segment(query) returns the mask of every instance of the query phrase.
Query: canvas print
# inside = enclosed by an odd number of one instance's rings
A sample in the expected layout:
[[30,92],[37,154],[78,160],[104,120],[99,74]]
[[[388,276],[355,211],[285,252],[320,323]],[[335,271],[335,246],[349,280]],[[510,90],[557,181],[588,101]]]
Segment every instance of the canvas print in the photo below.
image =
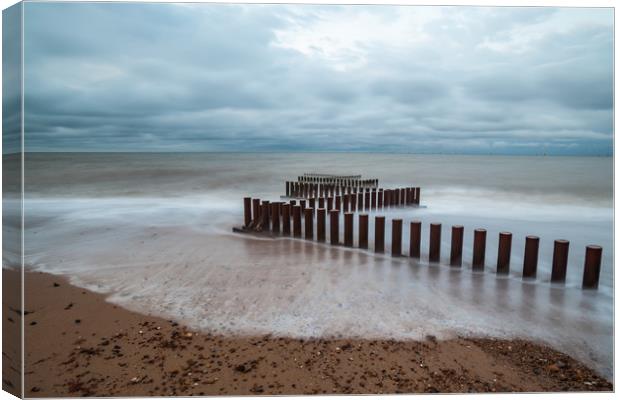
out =
[[3,270],[3,390],[19,397],[293,395],[556,392],[614,392],[613,97],[613,8],[86,2],[23,2],[3,10]]

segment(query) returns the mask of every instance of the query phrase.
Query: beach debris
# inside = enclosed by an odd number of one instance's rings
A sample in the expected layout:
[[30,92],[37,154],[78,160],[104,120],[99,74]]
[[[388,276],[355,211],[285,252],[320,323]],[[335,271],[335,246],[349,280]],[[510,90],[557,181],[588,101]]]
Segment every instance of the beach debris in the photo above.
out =
[[53,287],[58,287],[61,285],[55,282],[53,283]]
[[243,373],[246,373],[250,371],[256,367],[259,361],[257,360],[251,360],[244,363],[240,364],[238,364],[234,369],[235,371]]
[[75,319],[75,324],[80,324],[81,322],[81,320],[79,319]]

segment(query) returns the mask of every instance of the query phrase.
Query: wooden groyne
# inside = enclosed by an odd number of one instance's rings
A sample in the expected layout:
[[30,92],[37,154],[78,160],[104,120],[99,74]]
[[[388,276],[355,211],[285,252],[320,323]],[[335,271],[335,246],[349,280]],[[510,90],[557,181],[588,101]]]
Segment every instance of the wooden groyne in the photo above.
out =
[[[389,189],[373,187],[355,186],[356,182],[369,181],[371,185],[378,185],[378,180],[360,180],[361,176],[346,176],[305,174],[296,182],[286,181],[287,201],[272,202],[248,197],[243,199],[244,219],[243,227],[232,229],[236,232],[248,233],[252,232],[277,236],[293,237],[330,243],[335,246],[356,247],[354,236],[356,221],[358,233],[357,248],[369,250],[369,212],[387,211],[391,209],[420,205],[420,187],[409,187]],[[409,239],[408,254],[403,253],[402,232],[406,222],[399,218],[393,218],[390,222],[391,235],[390,254],[394,257],[408,257],[420,260],[423,229],[422,222],[417,220],[409,221]],[[602,247],[591,244],[585,248],[582,289],[598,289],[602,257]],[[568,264],[569,241],[555,239],[552,262],[551,283],[562,285],[565,283]],[[537,270],[540,238],[530,235],[526,237],[523,251],[522,280],[533,280],[537,278]],[[496,268],[496,275],[506,275],[510,274],[513,236],[511,232],[499,232]],[[482,272],[485,268],[487,230],[480,228],[473,230],[472,270]],[[458,268],[462,267],[465,228],[460,225],[451,226],[451,242],[448,265]],[[428,262],[440,263],[442,224],[438,223],[429,223],[429,233]],[[375,215],[374,234],[374,253],[385,253],[386,216]],[[344,232],[340,232],[340,221],[343,220]],[[329,229],[329,238],[325,235]]]

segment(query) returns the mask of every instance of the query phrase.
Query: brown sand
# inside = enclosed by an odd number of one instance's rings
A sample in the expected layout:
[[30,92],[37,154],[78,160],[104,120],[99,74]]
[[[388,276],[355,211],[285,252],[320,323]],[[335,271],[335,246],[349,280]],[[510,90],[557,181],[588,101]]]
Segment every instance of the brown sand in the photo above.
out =
[[[26,360],[25,393],[28,397],[63,396],[90,396],[270,394],[393,393],[448,392],[577,391],[611,391],[613,385],[582,364],[559,352],[527,341],[460,338],[441,342],[429,336],[426,341],[362,340],[303,340],[269,337],[225,337],[190,331],[174,322],[128,311],[105,301],[105,297],[70,285],[60,277],[39,273],[27,273],[25,285],[26,302],[25,331]],[[3,278],[18,286],[18,272],[3,271]]]

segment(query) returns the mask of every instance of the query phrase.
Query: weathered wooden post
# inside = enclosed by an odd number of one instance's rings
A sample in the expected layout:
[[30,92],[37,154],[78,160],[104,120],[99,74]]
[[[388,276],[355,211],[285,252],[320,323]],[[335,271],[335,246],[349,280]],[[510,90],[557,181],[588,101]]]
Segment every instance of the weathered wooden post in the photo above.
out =
[[353,247],[353,218],[354,214],[347,211],[344,215],[344,243],[346,247]]
[[322,197],[321,196],[318,200],[318,208],[325,208],[325,199]]
[[341,197],[339,194],[335,199],[335,209],[339,210],[337,211],[342,211],[341,206]]
[[564,283],[566,278],[567,264],[568,260],[569,246],[569,241],[560,239],[554,241],[554,249],[553,256],[552,269],[551,282],[556,283]]
[[375,252],[380,253],[384,253],[385,239],[385,216],[375,216]]
[[460,225],[452,226],[451,244],[450,263],[451,266],[461,267],[462,263],[463,236],[464,232],[464,227]]
[[582,286],[583,289],[597,289],[599,282],[600,272],[602,257],[602,247],[595,245],[588,245],[586,248]]
[[247,227],[249,226],[252,220],[252,201],[251,197],[244,197],[244,226]]
[[264,201],[263,200],[261,209],[262,209],[261,213],[262,219],[262,225],[261,227],[263,231],[268,231],[270,228],[270,202],[268,201]]
[[429,261],[434,262],[440,262],[441,235],[441,223],[430,223],[429,250]]
[[314,239],[313,230],[313,209],[309,208],[308,207],[305,211],[305,239],[309,240],[313,240]]
[[370,208],[370,191],[367,190],[365,193],[364,204],[365,209],[367,212]]
[[359,244],[359,248],[364,249],[368,249],[368,214],[359,214],[359,231],[358,236]]
[[337,210],[331,210],[330,213],[330,243],[333,245],[338,245],[339,243],[339,211]]
[[498,253],[497,268],[497,274],[509,274],[512,236],[511,232],[500,232],[499,235]]
[[253,220],[257,222],[257,224],[260,220],[261,203],[260,199],[253,199],[252,202],[253,211],[252,216],[253,214]]
[[280,232],[280,221],[279,204],[277,203],[271,203],[272,230],[275,234]]
[[532,278],[536,278],[537,272],[537,268],[539,248],[539,237],[530,235],[526,237],[525,244],[522,279]]
[[486,229],[475,229],[474,234],[473,252],[472,269],[475,270],[484,270],[485,259],[486,247]]
[[359,193],[358,191],[357,202],[357,206],[359,211],[362,211],[364,206],[363,205],[363,193],[361,190]]
[[290,197],[290,182],[288,181],[286,181],[286,197]]
[[306,204],[306,200],[301,200],[299,201],[301,209],[301,214],[303,215],[305,214]]
[[316,205],[316,201],[314,197],[313,197],[309,199],[309,208],[313,210],[315,209]]
[[291,206],[295,206],[297,202],[296,200],[290,200],[290,202],[289,202]]
[[295,205],[292,207],[293,211],[293,236],[297,238],[301,238],[301,206]]
[[356,201],[357,199],[357,195],[356,193],[352,193],[350,196],[350,202],[351,206],[350,210],[353,212],[357,211]]
[[343,202],[343,211],[345,212],[349,212],[349,204],[350,196],[349,194],[345,194],[342,200]]
[[410,224],[410,242],[409,253],[410,257],[420,258],[421,236],[421,221],[412,221]]
[[416,187],[415,190],[415,204],[418,205],[420,204],[420,187]]
[[333,211],[333,197],[328,197],[327,200],[327,209],[329,213],[332,209]]
[[292,207],[288,204],[284,203],[283,205],[282,203],[282,233],[285,235],[290,236],[291,231],[290,228],[291,228],[290,223],[291,223],[290,218],[290,207]]
[[391,203],[391,193],[390,189],[385,189],[384,192],[384,208],[386,209],[390,207]]
[[400,191],[400,205],[404,207],[406,204],[405,198],[406,194],[406,190],[405,188],[401,188]]
[[402,256],[402,219],[392,219],[392,244],[391,248],[392,256]]
[[326,210],[323,208],[319,208],[317,211],[317,241],[321,242],[325,242],[325,232],[326,214]]
[[382,209],[383,207],[383,201],[384,193],[383,189],[379,189],[378,194],[378,200],[377,205],[378,209]]

